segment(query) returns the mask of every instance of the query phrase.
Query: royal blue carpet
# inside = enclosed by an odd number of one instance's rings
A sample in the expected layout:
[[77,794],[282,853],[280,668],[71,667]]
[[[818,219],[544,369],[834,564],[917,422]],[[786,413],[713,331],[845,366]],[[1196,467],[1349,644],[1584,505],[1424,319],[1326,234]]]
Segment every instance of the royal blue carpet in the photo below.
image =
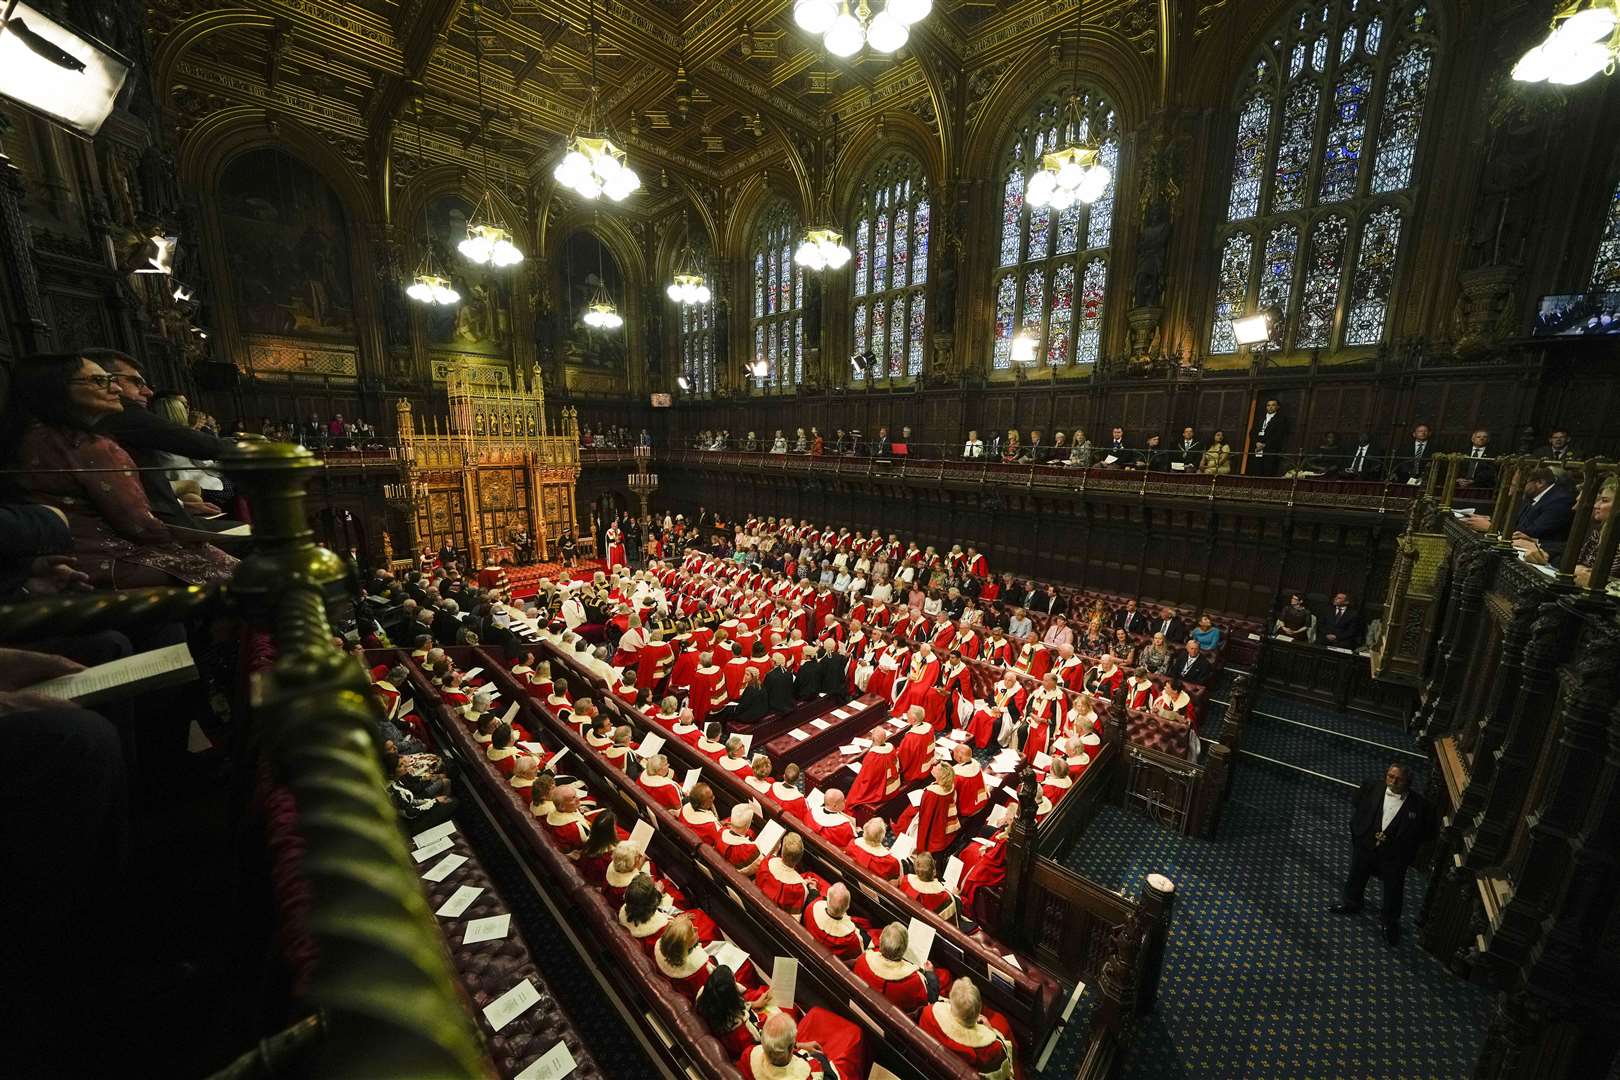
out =
[[[1376,920],[1378,884],[1370,885],[1363,915],[1331,915],[1346,868],[1349,788],[1250,760],[1240,760],[1218,837],[1213,843],[1172,834],[1133,810],[1106,806],[1065,859],[1069,866],[1104,885],[1137,894],[1147,873],[1162,872],[1176,882],[1178,895],[1157,1009],[1145,1018],[1124,1075],[1132,1080],[1180,1078],[1462,1078],[1468,1075],[1486,1023],[1487,994],[1451,975],[1415,944],[1415,917],[1421,905],[1424,879],[1418,869],[1408,873],[1401,943],[1386,950]],[[1267,751],[1304,752],[1310,767],[1354,782],[1381,775],[1390,753],[1256,719],[1250,730]],[[1082,1022],[1076,1017],[1040,1075],[1045,1080],[1072,1077],[1078,1063]],[[1345,716],[1324,725],[1398,746],[1406,745],[1397,729]],[[1323,712],[1267,695],[1259,709],[1320,724]]]

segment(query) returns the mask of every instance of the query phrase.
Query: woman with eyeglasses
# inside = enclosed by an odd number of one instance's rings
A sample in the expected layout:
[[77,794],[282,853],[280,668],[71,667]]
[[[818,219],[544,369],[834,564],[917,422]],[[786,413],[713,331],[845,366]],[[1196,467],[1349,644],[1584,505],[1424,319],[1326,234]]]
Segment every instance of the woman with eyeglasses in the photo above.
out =
[[97,431],[98,423],[124,408],[113,377],[96,363],[73,353],[28,357],[14,365],[9,400],[0,421],[0,455],[7,470],[3,481],[11,496],[56,507],[68,518],[79,566],[99,589],[214,582],[228,577],[237,560],[210,545],[179,542],[153,513],[132,459],[115,441]]

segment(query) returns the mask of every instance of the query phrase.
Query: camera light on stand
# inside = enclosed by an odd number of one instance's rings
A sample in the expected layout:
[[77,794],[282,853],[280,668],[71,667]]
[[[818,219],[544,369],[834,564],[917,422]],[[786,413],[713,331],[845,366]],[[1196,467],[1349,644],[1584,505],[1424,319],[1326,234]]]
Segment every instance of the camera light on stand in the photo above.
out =
[[67,127],[84,136],[94,137],[110,114],[131,69],[130,62],[99,43],[50,19],[34,6],[17,2],[0,3],[0,95]]
[[677,386],[684,391],[690,390],[690,382],[684,375],[676,377]]
[[142,255],[146,264],[137,267],[134,272],[138,274],[172,274],[174,253],[178,242],[177,237],[154,234],[148,240]]
[[769,369],[766,360],[761,358],[753,361],[750,366],[750,373],[754,378],[763,379],[767,376]]
[[190,301],[193,297],[193,292],[182,283],[176,282],[172,292],[172,297],[175,302],[185,302]]
[[1252,346],[1266,343],[1270,340],[1272,329],[1272,320],[1265,312],[1232,320],[1232,328],[1235,339],[1238,345]]
[[1011,355],[1014,362],[1018,364],[1030,364],[1034,362],[1038,344],[1037,339],[1027,332],[1022,332],[1012,339],[1011,346]]

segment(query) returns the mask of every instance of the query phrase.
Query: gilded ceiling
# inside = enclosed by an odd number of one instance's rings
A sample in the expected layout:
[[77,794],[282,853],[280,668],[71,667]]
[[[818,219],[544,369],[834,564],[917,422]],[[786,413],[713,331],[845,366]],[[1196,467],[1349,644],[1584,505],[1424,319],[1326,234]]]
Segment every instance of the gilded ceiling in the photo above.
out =
[[[418,172],[414,102],[420,101],[426,164],[476,163],[486,147],[501,188],[520,193],[543,183],[589,99],[593,79],[589,0],[485,0],[476,13],[483,53],[483,112],[479,110],[472,0],[249,0],[228,9],[200,0],[152,0],[148,16],[157,76],[182,132],[217,110],[245,106],[291,117],[318,131],[363,175],[375,180],[385,157],[396,185]],[[939,0],[903,49],[892,57],[865,51],[848,60],[834,58],[793,22],[791,0],[607,0],[597,3],[596,82],[609,117],[644,182],[624,208],[636,216],[657,218],[683,202],[682,181],[720,193],[762,169],[786,164],[800,174],[837,116],[841,132],[876,114],[907,110],[936,132],[985,81],[975,76],[1030,48],[1053,48],[1074,23],[1074,0]],[[1084,20],[1150,54],[1156,46],[1158,6],[1153,0],[1087,0]]]

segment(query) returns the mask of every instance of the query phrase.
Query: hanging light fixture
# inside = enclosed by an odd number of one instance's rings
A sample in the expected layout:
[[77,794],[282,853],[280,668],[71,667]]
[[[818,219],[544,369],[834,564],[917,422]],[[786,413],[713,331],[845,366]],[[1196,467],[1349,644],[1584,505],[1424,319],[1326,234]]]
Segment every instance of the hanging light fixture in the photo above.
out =
[[594,0],[591,0],[589,21],[591,76],[590,96],[585,109],[569,138],[564,156],[552,171],[555,179],[587,200],[593,200],[603,195],[619,203],[641,187],[640,177],[628,166],[626,153],[615,140],[605,115],[599,111],[599,85],[597,71],[597,41],[599,26],[595,15]]
[[598,246],[599,265],[598,274],[598,282],[581,320],[590,328],[607,331],[616,330],[622,327],[624,320],[617,310],[606,288],[605,263],[603,256],[604,245],[599,236],[592,235]]
[[849,0],[797,0],[794,6],[794,21],[806,32],[822,36],[824,46],[832,55],[845,58],[855,55],[865,45],[880,53],[893,53],[905,45],[909,37],[909,27],[929,15],[933,0],[889,0],[881,10],[874,12],[869,0],[857,0],[852,10]]
[[[441,272],[433,252],[427,207],[424,201],[423,211],[424,223],[422,255],[412,279],[405,291],[409,298],[420,303],[446,306],[458,303],[461,296],[452,286],[447,276]],[[421,101],[418,97],[414,102],[418,169],[425,166],[422,134]]]
[[[467,235],[458,245],[458,251],[472,262],[497,268],[503,268],[522,262],[525,256],[512,240],[512,233],[496,209],[489,181],[487,136],[481,143],[484,190],[468,222]],[[477,102],[481,119],[485,116],[482,80],[482,48],[479,16],[480,6],[475,0],[471,5],[473,28]]]
[[[1101,161],[1100,151],[1088,133],[1087,140],[1066,145],[1042,155],[1040,168],[1029,178],[1026,190],[1026,202],[1035,209],[1050,208],[1061,211],[1080,203],[1090,204],[1105,194],[1112,177],[1109,169]],[[1061,120],[1060,133],[1065,138],[1085,125],[1078,88],[1081,30],[1084,2],[1076,5],[1076,34],[1071,92]]]
[[[810,227],[795,250],[794,260],[797,265],[813,272],[839,269],[849,262],[851,255],[849,248],[844,245],[842,233],[831,225],[823,224]],[[821,183],[818,199],[818,216],[824,221],[831,221],[831,182],[827,177],[827,169],[824,161],[818,163],[818,179]],[[838,118],[836,114],[832,117],[834,136],[831,159],[836,166],[837,150]]]
[[713,295],[706,283],[697,252],[690,243],[689,220],[683,212],[683,247],[677,259],[677,268],[671,284],[666,287],[666,293],[672,301],[684,306],[708,303]]
[[1572,0],[1553,15],[1549,33],[1544,41],[1528,50],[1512,70],[1513,79],[1523,82],[1547,82],[1566,85],[1579,83],[1599,73],[1612,74],[1620,57],[1620,0]]

